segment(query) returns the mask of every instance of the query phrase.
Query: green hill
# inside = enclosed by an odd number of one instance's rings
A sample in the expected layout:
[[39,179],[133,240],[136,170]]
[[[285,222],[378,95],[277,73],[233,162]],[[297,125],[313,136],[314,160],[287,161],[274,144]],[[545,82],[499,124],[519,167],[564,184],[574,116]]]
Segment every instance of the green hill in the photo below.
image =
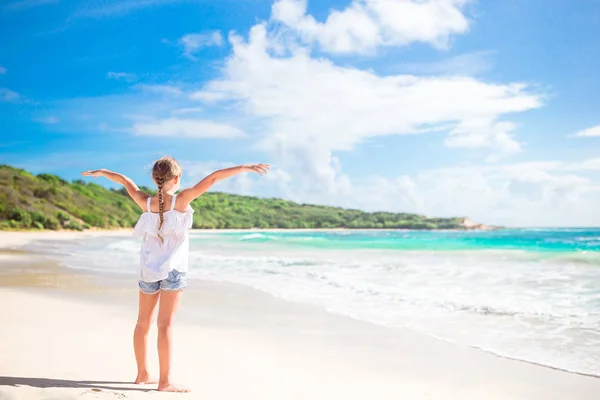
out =
[[[129,197],[124,189],[108,189],[95,183],[78,180],[68,182],[55,175],[41,174],[35,176],[24,170],[0,164],[0,229],[66,229],[83,230],[91,227],[106,228],[132,227],[141,213],[140,209]],[[464,229],[462,218],[428,218],[414,214],[381,212],[371,213],[334,207],[300,204],[278,199],[267,199],[220,193],[206,193],[190,204],[195,211],[193,227],[209,229],[286,228],[345,228]],[[141,188],[149,193],[154,191],[147,188]]]

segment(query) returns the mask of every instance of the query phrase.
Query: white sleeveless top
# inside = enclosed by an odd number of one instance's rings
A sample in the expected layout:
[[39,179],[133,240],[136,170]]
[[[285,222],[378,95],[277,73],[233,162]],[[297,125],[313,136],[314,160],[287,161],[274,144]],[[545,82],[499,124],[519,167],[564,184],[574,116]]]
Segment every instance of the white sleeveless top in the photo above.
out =
[[[188,271],[189,235],[188,230],[192,227],[194,211],[189,205],[184,213],[174,209],[177,195],[172,198],[171,208],[163,213],[163,225],[160,233],[158,229],[160,221],[159,213],[153,213],[150,208],[151,196],[147,202],[147,211],[142,214],[135,226],[133,234],[134,236],[143,238],[140,254],[140,279],[145,282],[154,282],[166,279],[170,271],[174,270],[184,273]],[[163,239],[162,243],[158,236],[159,232]]]

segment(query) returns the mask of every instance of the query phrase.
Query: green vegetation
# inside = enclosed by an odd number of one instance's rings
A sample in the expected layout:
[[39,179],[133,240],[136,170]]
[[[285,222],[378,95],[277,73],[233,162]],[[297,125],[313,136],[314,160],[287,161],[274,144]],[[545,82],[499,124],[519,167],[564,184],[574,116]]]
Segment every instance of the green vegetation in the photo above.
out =
[[[57,176],[49,174],[33,175],[26,171],[0,164],[0,229],[64,229],[83,230],[91,227],[106,228],[133,227],[141,211],[125,190],[107,189],[95,183],[76,180],[70,183]],[[194,228],[216,229],[283,228],[341,228],[412,229],[463,229],[462,218],[428,218],[413,214],[380,212],[370,213],[333,207],[300,204],[278,199],[267,199],[219,193],[206,193],[191,204],[194,210]],[[154,190],[142,188],[150,194]]]

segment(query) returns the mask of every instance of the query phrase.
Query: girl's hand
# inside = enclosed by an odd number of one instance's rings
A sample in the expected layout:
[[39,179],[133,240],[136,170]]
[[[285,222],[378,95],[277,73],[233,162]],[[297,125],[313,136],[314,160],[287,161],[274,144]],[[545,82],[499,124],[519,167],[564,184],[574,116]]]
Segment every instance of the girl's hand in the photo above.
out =
[[267,173],[270,168],[271,167],[267,164],[252,164],[248,165],[244,165],[244,169],[250,172],[255,172],[262,176],[263,175]]
[[81,173],[82,176],[91,176],[95,178],[96,178],[103,175],[102,174],[103,170],[88,170]]

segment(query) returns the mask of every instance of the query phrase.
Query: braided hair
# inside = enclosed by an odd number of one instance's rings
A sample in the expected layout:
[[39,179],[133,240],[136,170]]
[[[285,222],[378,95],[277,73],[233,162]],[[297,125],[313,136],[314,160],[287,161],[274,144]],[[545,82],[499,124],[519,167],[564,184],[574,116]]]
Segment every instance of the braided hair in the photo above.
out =
[[162,243],[163,242],[163,238],[160,233],[164,223],[164,198],[163,187],[165,183],[177,177],[180,177],[182,173],[182,169],[178,162],[173,157],[167,156],[160,159],[155,162],[152,171],[152,175],[153,179],[157,185],[158,189],[159,213],[159,219],[158,236]]

